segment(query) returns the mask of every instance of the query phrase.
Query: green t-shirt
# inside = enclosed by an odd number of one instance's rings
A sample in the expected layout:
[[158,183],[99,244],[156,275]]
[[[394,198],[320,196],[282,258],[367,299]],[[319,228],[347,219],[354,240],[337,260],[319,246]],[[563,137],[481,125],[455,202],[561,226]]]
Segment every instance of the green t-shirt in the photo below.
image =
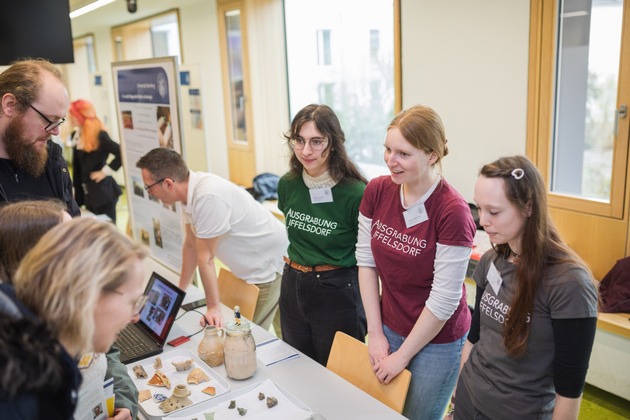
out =
[[344,267],[350,267],[356,265],[355,249],[358,231],[358,220],[359,208],[365,187],[363,183],[359,181],[341,182],[332,188],[333,202],[312,204],[309,191],[301,176],[294,178],[291,174],[287,174],[280,179],[278,187],[278,207],[284,214],[289,241],[288,254],[290,259],[302,265],[311,266],[328,264]]

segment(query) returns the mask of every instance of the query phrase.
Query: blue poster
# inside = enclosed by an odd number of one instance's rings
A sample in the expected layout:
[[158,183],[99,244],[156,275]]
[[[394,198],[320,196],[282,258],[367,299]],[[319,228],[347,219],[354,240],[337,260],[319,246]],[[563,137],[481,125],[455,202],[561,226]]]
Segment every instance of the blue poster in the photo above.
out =
[[152,67],[150,68],[139,68],[119,71],[118,76],[118,86],[119,102],[145,103],[152,104],[170,104],[168,84],[168,77],[165,71],[162,67]]

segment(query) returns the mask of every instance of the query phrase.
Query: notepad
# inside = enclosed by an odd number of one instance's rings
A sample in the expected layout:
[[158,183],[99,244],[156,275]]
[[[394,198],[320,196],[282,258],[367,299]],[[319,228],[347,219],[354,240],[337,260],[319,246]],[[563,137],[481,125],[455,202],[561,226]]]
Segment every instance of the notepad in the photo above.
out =
[[288,360],[300,357],[300,354],[292,347],[283,341],[277,338],[274,338],[258,344],[256,349],[257,357],[265,366],[269,366]]

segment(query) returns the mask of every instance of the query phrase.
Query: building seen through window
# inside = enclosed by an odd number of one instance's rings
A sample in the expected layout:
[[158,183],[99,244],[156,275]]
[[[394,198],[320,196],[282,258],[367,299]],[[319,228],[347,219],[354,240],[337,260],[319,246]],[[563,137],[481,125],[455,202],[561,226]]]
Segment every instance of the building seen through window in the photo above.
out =
[[351,157],[361,168],[369,179],[387,171],[383,161],[383,144],[387,126],[394,115],[395,98],[394,75],[394,8],[392,0],[371,0],[369,8],[362,0],[346,0],[342,1],[324,0],[308,4],[301,0],[285,0],[285,17],[290,108],[291,118],[308,103],[323,103],[330,106],[338,115],[346,136],[346,148]]

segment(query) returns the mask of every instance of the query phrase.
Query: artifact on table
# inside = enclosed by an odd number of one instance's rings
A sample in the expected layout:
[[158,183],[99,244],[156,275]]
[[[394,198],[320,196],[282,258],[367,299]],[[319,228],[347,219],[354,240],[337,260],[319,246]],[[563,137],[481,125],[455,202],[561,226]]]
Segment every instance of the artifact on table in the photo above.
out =
[[258,397],[259,400],[261,400],[265,399],[265,394],[261,392],[259,392]]
[[175,388],[172,395],[160,404],[159,407],[166,414],[179,409],[192,405],[192,401],[188,398],[191,393],[184,384],[178,384]]
[[149,376],[141,365],[137,365],[133,367],[133,371],[137,378],[140,379],[145,379]]
[[278,404],[278,400],[274,397],[267,397],[267,405],[270,409]]
[[181,362],[171,362],[171,364],[175,367],[177,371],[185,371],[191,368],[193,363],[193,359],[189,359]]
[[147,389],[139,391],[138,396],[138,402],[143,402],[149,399],[151,399],[151,391]]
[[148,381],[148,385],[150,385],[158,387],[165,387],[170,390],[171,385],[170,380],[161,371],[157,370],[152,378]]
[[202,392],[212,396],[216,395],[216,388],[211,386],[210,386],[203,389]]
[[160,357],[156,357],[155,361],[154,362],[154,366],[153,364],[154,369],[161,369],[163,367],[162,362]]
[[156,403],[160,403],[167,399],[167,397],[163,394],[159,394],[159,393],[153,395],[153,399]]
[[247,409],[245,408],[238,407],[237,409],[240,416],[244,416],[247,412]]
[[232,409],[236,408],[236,402],[235,400],[231,400],[229,405],[228,408],[228,409]]
[[190,384],[197,384],[208,381],[210,379],[208,375],[201,369],[199,368],[195,368],[188,374],[187,379],[187,383]]
[[214,326],[209,325],[205,327],[204,336],[198,346],[198,353],[200,358],[207,364],[212,367],[220,366],[224,361],[224,347],[223,340],[221,337],[223,333],[223,329],[218,329]]
[[225,331],[226,334],[224,343],[225,361],[225,367],[226,373],[231,379],[242,380],[250,378],[255,372],[257,368],[256,349],[256,345],[253,337],[251,333],[250,322],[239,319],[239,323],[231,321],[227,323]]

